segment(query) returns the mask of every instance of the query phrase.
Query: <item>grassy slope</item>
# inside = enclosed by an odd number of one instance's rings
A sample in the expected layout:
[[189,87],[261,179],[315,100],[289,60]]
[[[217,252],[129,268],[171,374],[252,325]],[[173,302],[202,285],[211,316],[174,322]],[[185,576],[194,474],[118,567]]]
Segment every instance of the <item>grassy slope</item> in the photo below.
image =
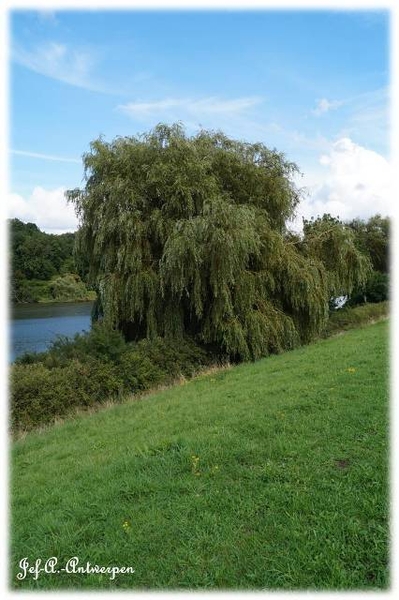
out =
[[[350,589],[387,587],[388,583],[388,421],[387,322],[382,322],[295,351],[206,376],[159,393],[147,399],[118,406],[55,427],[43,434],[33,434],[13,445],[12,494],[12,585],[27,588],[209,588]],[[114,583],[105,575],[41,575],[38,581],[16,581],[17,562],[26,555],[31,560],[57,556],[60,562],[77,555],[82,563],[135,567],[135,575],[119,575]]]

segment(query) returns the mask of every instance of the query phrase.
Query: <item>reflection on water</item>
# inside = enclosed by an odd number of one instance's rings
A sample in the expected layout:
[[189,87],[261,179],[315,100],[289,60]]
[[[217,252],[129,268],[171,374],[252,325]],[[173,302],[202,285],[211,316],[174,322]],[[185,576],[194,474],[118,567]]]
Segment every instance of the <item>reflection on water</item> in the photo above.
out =
[[16,305],[11,308],[10,315],[10,347],[9,358],[11,362],[18,356],[26,352],[41,351],[45,350],[58,335],[72,336],[76,333],[90,329],[90,318],[92,306],[92,302],[75,303],[37,304]]

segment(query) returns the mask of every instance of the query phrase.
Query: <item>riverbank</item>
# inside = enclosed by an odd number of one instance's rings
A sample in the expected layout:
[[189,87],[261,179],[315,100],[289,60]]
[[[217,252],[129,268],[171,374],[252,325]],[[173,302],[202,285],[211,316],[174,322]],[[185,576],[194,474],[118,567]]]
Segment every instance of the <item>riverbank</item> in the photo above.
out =
[[85,298],[73,298],[61,299],[45,298],[41,298],[34,302],[22,302],[12,303],[12,308],[17,307],[23,306],[38,305],[38,304],[42,305],[63,304],[74,303],[79,304],[77,303],[93,302],[96,300],[97,296],[96,292],[90,290]]
[[[174,341],[160,338],[127,343],[119,332],[110,330],[98,324],[83,334],[70,339],[60,340],[48,351],[38,355],[32,354],[21,358],[11,371],[11,405],[12,427],[14,433],[36,428],[66,417],[76,410],[92,408],[104,402],[123,402],[127,396],[156,388],[160,385],[169,385],[181,376],[187,378],[220,361],[221,356],[214,356],[197,345],[194,340],[182,339],[177,345]],[[321,337],[327,337],[349,328],[357,327],[387,317],[389,309],[388,302],[340,310],[332,314]],[[34,332],[45,330],[38,322],[33,328]],[[73,397],[68,393],[71,386],[74,390]],[[41,306],[42,313],[46,306]]]
[[76,273],[67,273],[67,274],[55,276],[48,280],[37,280],[39,279],[25,280],[23,283],[23,289],[19,296],[14,296],[13,304],[17,305],[39,303],[39,304],[48,303],[83,302],[96,300],[96,292],[88,289],[86,285]]

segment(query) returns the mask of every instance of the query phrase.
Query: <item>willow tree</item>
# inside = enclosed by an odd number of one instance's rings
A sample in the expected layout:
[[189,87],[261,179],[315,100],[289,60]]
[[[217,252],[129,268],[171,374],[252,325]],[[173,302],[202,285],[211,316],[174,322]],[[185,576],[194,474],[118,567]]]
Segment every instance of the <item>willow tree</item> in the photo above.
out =
[[358,242],[355,231],[347,224],[342,223],[338,218],[333,217],[329,214],[324,214],[323,216],[309,220],[304,220],[304,236],[301,245],[301,249],[305,256],[317,256],[322,262],[328,276],[328,289],[330,297],[350,295],[357,286],[365,283],[372,270],[372,264],[367,254],[359,251]]
[[[90,260],[89,278],[98,291],[99,305],[105,321],[123,332],[128,340],[157,336],[180,336],[186,333],[204,344],[210,344],[236,358],[254,358],[293,347],[317,334],[327,318],[332,276],[316,246],[293,243],[286,237],[285,223],[293,216],[301,195],[293,181],[298,168],[281,154],[259,143],[252,144],[235,141],[218,132],[202,131],[189,138],[179,124],[171,126],[159,125],[150,133],[137,137],[120,137],[108,144],[99,139],[91,143],[90,150],[83,158],[85,170],[85,188],[68,191],[67,198],[74,203],[80,222],[76,251]],[[341,257],[334,272],[342,288],[362,280],[366,268],[361,256],[344,230],[339,230],[352,250],[351,260],[343,266]]]

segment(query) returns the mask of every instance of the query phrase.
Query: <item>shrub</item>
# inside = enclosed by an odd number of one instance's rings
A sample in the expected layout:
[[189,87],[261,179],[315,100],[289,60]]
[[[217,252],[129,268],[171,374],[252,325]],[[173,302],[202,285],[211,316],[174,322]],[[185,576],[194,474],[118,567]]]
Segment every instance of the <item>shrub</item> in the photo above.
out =
[[366,302],[375,303],[383,302],[389,299],[389,274],[374,271],[367,281],[363,290],[359,291],[350,298],[348,302],[348,306],[355,306]]
[[153,340],[143,340],[137,343],[137,350],[142,356],[146,356],[172,379],[181,376],[190,377],[195,374],[201,366],[209,365],[212,361],[212,357],[190,339],[186,337],[180,339],[177,344],[176,339],[165,340],[164,338],[157,338]]
[[166,340],[162,338],[156,338],[152,340],[143,340],[137,343],[128,343],[126,351],[121,358],[119,367],[126,385],[130,391],[141,390],[146,390],[159,384],[168,384],[180,376],[191,377],[202,367],[212,362],[212,357],[192,341],[183,337],[177,347],[176,340]]
[[112,398],[118,399],[123,395],[124,389],[123,380],[115,366],[108,362],[102,361],[95,358],[91,357],[83,363],[76,360],[71,361],[66,368],[70,376],[71,386],[76,393],[76,397],[75,406],[91,406],[99,402],[103,402]]
[[14,365],[24,365],[33,364],[37,363],[42,362],[46,359],[48,352],[41,352],[29,351],[15,358]]
[[74,394],[71,389],[70,374],[67,370],[59,369],[50,372],[41,362],[36,364],[18,365],[13,366],[11,370],[11,424],[13,429],[30,429],[35,426],[47,423],[56,415],[63,415],[69,407]]
[[387,316],[389,311],[389,302],[380,302],[382,303],[369,304],[353,307],[348,307],[346,306],[331,313],[322,337],[327,337],[342,330],[346,330],[364,325],[370,322]]
[[12,429],[31,429],[36,426],[50,423],[57,417],[67,415],[74,407],[87,407],[99,402],[103,402],[113,396],[119,396],[123,391],[123,382],[111,364],[91,359],[83,364],[76,360],[71,360],[65,368],[59,367],[49,369],[42,363],[14,365],[11,370],[11,423]]
[[80,279],[79,275],[70,273],[54,278],[49,284],[50,296],[55,300],[61,301],[78,300],[86,300],[88,296],[88,291],[86,286]]
[[136,343],[126,343],[119,332],[111,330],[101,323],[96,323],[89,332],[76,335],[72,340],[61,336],[55,341],[47,352],[26,354],[19,358],[11,368],[11,418],[13,430],[30,429],[39,425],[50,423],[56,416],[64,416],[77,407],[86,407],[103,402],[111,398],[119,400],[125,395],[150,389],[160,384],[168,384],[181,375],[190,377],[204,365],[211,362],[211,356],[189,339],[181,339],[178,346],[173,342],[158,338],[151,341],[146,340]]
[[123,354],[126,350],[127,346],[120,332],[116,331],[104,326],[102,323],[95,323],[89,332],[76,334],[72,339],[65,336],[58,336],[49,349],[44,360],[49,368],[57,366],[65,366],[69,360],[76,359],[82,362],[86,362],[89,358],[94,357],[106,362],[118,362]]
[[385,301],[389,299],[389,275],[385,273],[374,272],[370,278],[367,285],[366,289],[366,293],[367,301],[371,303],[377,303]]
[[168,379],[167,372],[163,370],[152,362],[149,357],[142,354],[136,348],[132,348],[124,354],[120,366],[121,374],[126,388],[131,392],[147,390],[161,383],[166,383]]

